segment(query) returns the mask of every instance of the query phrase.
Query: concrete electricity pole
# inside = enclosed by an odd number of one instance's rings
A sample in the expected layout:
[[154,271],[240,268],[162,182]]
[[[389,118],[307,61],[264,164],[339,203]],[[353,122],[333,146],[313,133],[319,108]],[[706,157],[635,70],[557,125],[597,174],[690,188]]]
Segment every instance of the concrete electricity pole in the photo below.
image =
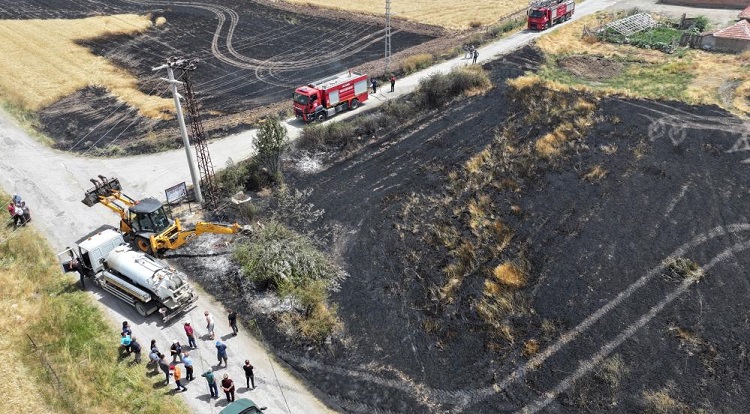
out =
[[385,53],[385,73],[386,77],[389,74],[391,61],[391,0],[386,0],[386,14]]
[[174,78],[174,68],[176,61],[170,57],[167,64],[151,69],[155,71],[167,68],[168,78],[160,78],[169,83],[172,91],[176,109],[176,115],[186,154],[193,185],[196,202],[201,204],[204,202],[200,186],[200,180],[193,156],[184,119],[180,100],[180,96],[177,90],[177,86],[183,84]]

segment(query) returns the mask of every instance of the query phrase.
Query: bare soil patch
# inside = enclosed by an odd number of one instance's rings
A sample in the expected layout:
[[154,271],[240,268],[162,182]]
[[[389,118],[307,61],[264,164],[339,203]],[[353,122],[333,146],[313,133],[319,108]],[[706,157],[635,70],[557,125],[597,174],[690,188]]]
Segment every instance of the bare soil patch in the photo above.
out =
[[619,75],[624,70],[624,65],[622,62],[610,59],[603,56],[587,55],[574,55],[567,56],[557,60],[558,65],[565,70],[571,73],[575,76],[594,81],[605,79]]

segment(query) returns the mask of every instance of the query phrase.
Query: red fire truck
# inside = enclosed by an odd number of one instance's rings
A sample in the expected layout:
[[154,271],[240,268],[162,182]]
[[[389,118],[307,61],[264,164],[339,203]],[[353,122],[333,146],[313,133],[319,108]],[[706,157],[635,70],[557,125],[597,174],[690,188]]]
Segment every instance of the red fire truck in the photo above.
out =
[[321,121],[339,112],[349,109],[356,109],[360,104],[368,99],[368,80],[367,75],[349,72],[344,74],[330,77],[297,88],[293,95],[293,104],[296,117],[308,121],[316,120]]
[[575,4],[574,0],[538,0],[531,3],[528,12],[528,29],[543,30],[563,21],[569,20],[573,14],[575,9]]

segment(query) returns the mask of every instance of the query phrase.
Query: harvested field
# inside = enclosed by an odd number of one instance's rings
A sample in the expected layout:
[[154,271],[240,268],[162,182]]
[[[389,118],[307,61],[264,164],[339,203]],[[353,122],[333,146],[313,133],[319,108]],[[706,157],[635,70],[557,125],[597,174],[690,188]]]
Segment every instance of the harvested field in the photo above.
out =
[[[167,74],[153,72],[151,68],[163,64],[169,55],[200,59],[197,70],[191,76],[197,96],[201,101],[205,125],[210,135],[219,136],[247,125],[258,108],[286,100],[293,87],[382,58],[383,26],[351,19],[315,17],[277,9],[255,2],[224,0],[210,4],[184,2],[123,0],[108,2],[57,0],[43,4],[23,0],[11,7],[0,8],[0,17],[9,23],[8,28],[35,31],[34,48],[13,49],[22,56],[16,61],[35,71],[12,68],[15,77],[33,79],[74,79],[57,87],[33,101],[24,100],[26,93],[19,82],[3,84],[1,93],[5,104],[37,113],[41,131],[55,140],[58,148],[77,152],[109,154],[151,151],[173,146],[178,129],[169,108],[171,96],[165,83],[159,79]],[[433,36],[396,29],[393,34],[394,53],[430,40]],[[65,65],[41,64],[57,54],[62,55]],[[75,50],[79,57],[59,53],[61,49]],[[93,13],[114,16],[88,18]],[[8,42],[13,34],[6,30]]]
[[[545,60],[538,50],[527,48],[487,66],[496,89],[407,122],[354,154],[347,154],[320,172],[291,174],[286,180],[300,189],[314,190],[308,201],[326,211],[319,229],[334,229],[332,250],[351,275],[333,295],[344,329],[318,350],[291,339],[278,329],[274,308],[284,306],[248,285],[239,285],[234,270],[213,272],[210,261],[191,268],[223,301],[246,310],[275,349],[348,412],[432,413],[437,412],[645,412],[669,405],[685,412],[741,412],[749,405],[747,343],[750,338],[749,313],[745,307],[750,226],[743,208],[750,200],[744,188],[750,174],[744,167],[749,147],[743,121],[715,107],[592,95],[584,90],[553,91],[526,79],[508,87],[506,80],[537,69]],[[556,135],[556,152],[540,154],[534,144],[548,134]]]
[[[468,0],[392,0],[391,5],[392,13],[395,17],[412,21],[454,29],[465,29],[492,24],[504,16],[528,6],[528,2],[516,0],[506,0],[486,2],[480,2]],[[358,1],[338,0],[285,0],[293,3],[306,4],[329,8],[374,15],[385,15],[384,1],[375,0],[362,0]]]

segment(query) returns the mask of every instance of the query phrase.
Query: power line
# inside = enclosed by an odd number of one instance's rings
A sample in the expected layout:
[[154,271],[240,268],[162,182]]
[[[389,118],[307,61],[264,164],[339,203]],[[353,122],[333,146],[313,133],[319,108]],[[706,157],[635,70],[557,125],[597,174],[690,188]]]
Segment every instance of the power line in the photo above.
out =
[[391,61],[391,4],[391,0],[386,0],[386,14],[385,43],[385,74],[388,74],[389,72]]

